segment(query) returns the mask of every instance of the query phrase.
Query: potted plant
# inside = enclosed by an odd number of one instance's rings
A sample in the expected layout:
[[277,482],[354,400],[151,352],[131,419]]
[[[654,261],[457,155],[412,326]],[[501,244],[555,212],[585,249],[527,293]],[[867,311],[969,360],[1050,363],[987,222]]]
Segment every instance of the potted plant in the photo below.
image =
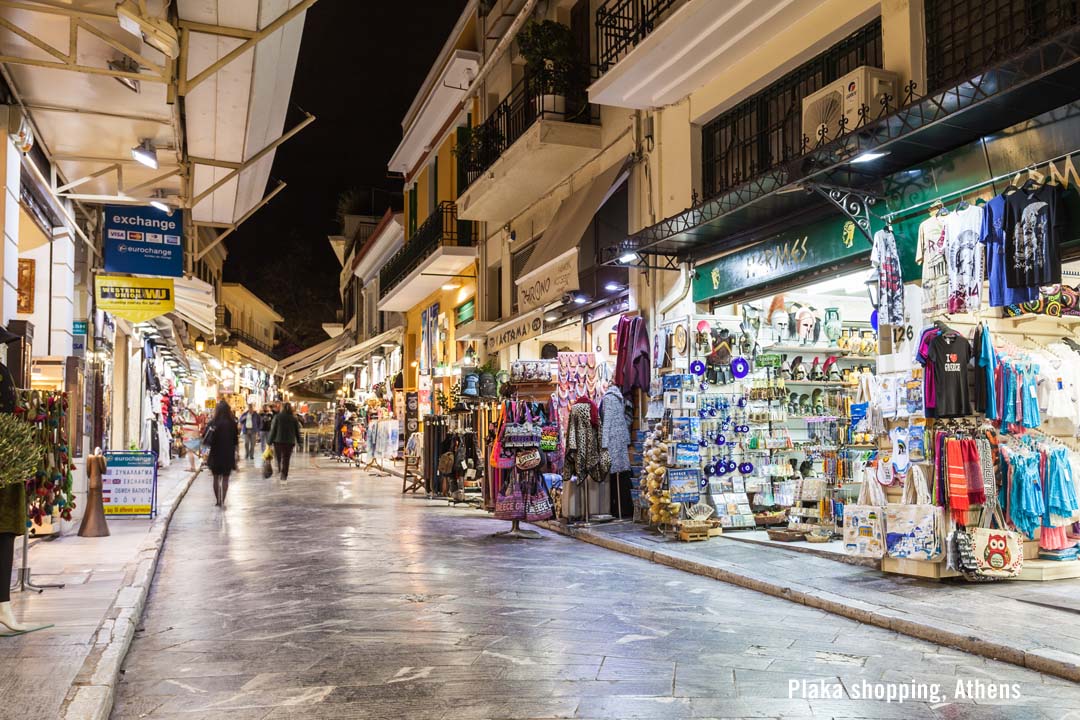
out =
[[486,123],[475,127],[463,128],[459,136],[457,144],[452,148],[452,154],[469,169],[474,169],[486,159],[497,156],[501,151],[502,136],[493,126]]
[[576,44],[570,28],[565,25],[549,20],[539,22],[532,20],[523,27],[517,37],[520,52],[525,62],[526,77],[531,86],[533,96],[537,98],[537,113],[563,120],[566,110],[566,96],[572,88],[572,82],[577,76],[578,58]]

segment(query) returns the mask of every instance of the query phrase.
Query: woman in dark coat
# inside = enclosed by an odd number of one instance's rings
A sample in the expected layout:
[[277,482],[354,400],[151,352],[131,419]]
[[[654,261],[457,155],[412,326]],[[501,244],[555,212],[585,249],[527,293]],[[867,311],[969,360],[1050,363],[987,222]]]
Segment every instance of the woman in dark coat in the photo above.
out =
[[239,440],[237,421],[227,403],[220,400],[216,406],[213,417],[208,426],[204,440],[209,449],[207,465],[213,475],[216,506],[224,506],[231,472],[236,468],[236,456]]

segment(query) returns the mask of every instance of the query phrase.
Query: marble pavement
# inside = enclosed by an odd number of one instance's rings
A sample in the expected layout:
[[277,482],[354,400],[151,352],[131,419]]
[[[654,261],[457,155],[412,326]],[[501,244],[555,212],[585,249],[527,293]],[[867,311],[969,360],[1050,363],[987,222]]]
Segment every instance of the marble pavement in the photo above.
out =
[[[792,717],[934,718],[1066,718],[1080,708],[1080,686],[1057,677],[980,657],[547,532],[535,542],[492,537],[506,526],[481,512],[400,494],[400,481],[329,463],[319,469],[301,455],[287,484],[263,479],[255,466],[235,475],[226,510],[214,509],[209,478],[200,476],[174,518],[141,624],[125,663],[112,716],[115,720],[389,718],[460,720],[468,718],[609,718]],[[865,686],[940,684],[942,697],[901,704],[855,698]],[[1007,700],[955,696],[957,681],[1014,685],[1021,697]],[[803,680],[830,688],[837,696],[810,697],[788,685]]]

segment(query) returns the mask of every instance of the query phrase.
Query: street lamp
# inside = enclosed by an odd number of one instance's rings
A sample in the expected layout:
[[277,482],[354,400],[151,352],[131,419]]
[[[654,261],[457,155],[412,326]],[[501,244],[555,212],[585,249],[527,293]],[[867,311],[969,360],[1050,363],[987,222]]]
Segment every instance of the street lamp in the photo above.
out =
[[204,352],[206,346],[206,342],[204,337],[200,334],[195,341],[195,347],[196,351],[200,353]]
[[875,269],[870,271],[870,274],[864,282],[871,305],[875,309],[879,309],[880,291],[880,281],[878,271]]

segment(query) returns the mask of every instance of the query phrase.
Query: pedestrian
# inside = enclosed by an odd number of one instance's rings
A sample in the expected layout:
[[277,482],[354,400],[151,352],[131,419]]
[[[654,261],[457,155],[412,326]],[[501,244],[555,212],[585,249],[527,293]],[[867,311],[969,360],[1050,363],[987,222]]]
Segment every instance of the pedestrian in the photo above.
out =
[[274,448],[274,453],[278,461],[278,467],[282,480],[288,480],[290,459],[295,446],[301,442],[300,422],[294,412],[290,403],[285,403],[281,411],[275,416],[271,426],[269,439]]
[[268,444],[268,437],[273,417],[269,405],[264,405],[260,417],[260,452],[264,453]]
[[259,433],[262,429],[262,417],[255,409],[254,403],[252,403],[240,418],[240,430],[244,435],[244,457],[249,460],[255,460],[255,444],[259,437]]
[[213,476],[214,490],[216,505],[223,508],[228,489],[230,474],[236,467],[236,458],[239,442],[237,421],[228,403],[222,400],[218,402],[204,437],[204,444],[210,449],[206,463]]

